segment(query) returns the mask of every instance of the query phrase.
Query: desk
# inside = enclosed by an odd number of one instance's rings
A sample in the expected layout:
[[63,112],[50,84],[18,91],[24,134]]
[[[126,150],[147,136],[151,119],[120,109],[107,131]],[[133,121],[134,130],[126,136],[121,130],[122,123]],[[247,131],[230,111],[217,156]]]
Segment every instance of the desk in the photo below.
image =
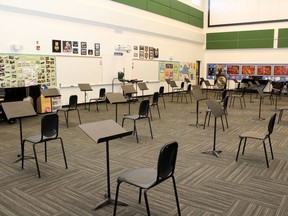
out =
[[85,109],[87,109],[86,106],[86,99],[87,95],[86,91],[93,91],[93,90],[90,85],[89,83],[84,83],[82,84],[78,84],[78,86],[80,89],[80,91],[84,91],[84,99]]
[[[2,103],[2,106],[8,120],[12,118],[16,118],[19,119],[20,134],[21,154],[17,160],[15,162],[22,160],[22,157],[24,149],[23,143],[22,124],[22,118],[35,116],[37,115],[32,105],[29,101],[19,101],[15,102],[6,102]],[[22,165],[22,170],[23,168],[23,163]]]
[[116,114],[115,120],[117,123],[118,109],[118,104],[121,103],[126,103],[127,101],[124,96],[120,93],[106,93],[106,96],[110,103],[112,104],[116,104],[116,112],[115,116]]
[[[115,139],[131,135],[134,131],[127,131],[119,125],[119,124],[112,120],[106,120],[102,121],[83,124],[78,126],[91,138],[91,139],[97,143],[106,142],[106,154],[107,176],[107,191],[106,198],[93,209],[96,210],[106,205],[115,203],[113,202],[115,201],[111,199],[110,184],[110,175],[109,154],[109,141]],[[124,203],[120,203],[120,204],[125,205]]]

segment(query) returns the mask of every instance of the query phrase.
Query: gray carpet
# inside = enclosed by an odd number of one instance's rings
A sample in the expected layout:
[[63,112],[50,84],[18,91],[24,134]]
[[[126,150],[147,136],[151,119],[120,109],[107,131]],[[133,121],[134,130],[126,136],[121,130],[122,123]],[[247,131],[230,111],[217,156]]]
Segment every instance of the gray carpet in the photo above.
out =
[[[162,97],[159,101],[162,119],[158,119],[157,108],[152,108],[153,119],[152,124],[154,139],[151,139],[147,120],[137,121],[138,134],[140,143],[136,144],[135,135],[115,140],[110,142],[111,192],[114,199],[116,186],[116,180],[120,173],[130,168],[146,166],[156,167],[156,163],[161,146],[167,142],[175,140],[179,143],[179,149],[175,174],[182,215],[204,216],[209,215],[243,215],[247,216],[264,215],[288,215],[288,149],[287,145],[288,115],[284,112],[282,122],[275,125],[275,129],[272,135],[272,141],[275,159],[271,160],[270,150],[268,154],[270,168],[266,167],[262,143],[248,140],[244,156],[240,154],[238,162],[235,161],[239,140],[239,134],[247,130],[266,130],[269,118],[275,112],[275,105],[270,105],[269,101],[265,99],[261,114],[266,120],[258,122],[259,99],[253,98],[254,103],[250,103],[248,94],[246,98],[247,109],[240,109],[239,101],[235,101],[235,106],[228,108],[228,114],[229,128],[223,133],[219,119],[217,125],[217,150],[221,150],[220,158],[200,152],[213,149],[213,139],[214,119],[211,118],[210,126],[204,129],[188,125],[196,123],[195,100],[191,103],[170,102],[171,98],[166,95],[166,110],[163,106]],[[42,145],[38,146],[39,163],[42,179],[38,178],[36,167],[34,160],[25,160],[25,165],[23,171],[20,163],[13,163],[20,151],[19,134],[19,123],[11,124],[1,121],[0,150],[0,215],[60,215],[112,215],[113,206],[109,205],[96,211],[92,211],[95,205],[103,200],[106,189],[106,157],[105,144],[95,144],[78,126],[78,119],[76,113],[69,115],[69,129],[66,128],[63,113],[59,113],[60,119],[60,135],[64,141],[68,165],[66,171],[60,146],[58,142],[51,142],[48,146],[48,162],[44,163],[44,149]],[[152,189],[148,193],[151,215],[167,216],[178,215],[171,181],[167,181]],[[129,204],[127,207],[119,206],[117,212],[119,216],[135,216],[146,215],[145,201],[138,205],[138,190],[133,187],[122,184],[120,191],[119,199]],[[99,104],[99,114],[95,106],[91,105],[91,111],[85,110],[83,106],[79,106],[82,123],[86,123],[108,119],[115,119],[115,105],[108,104],[109,112],[103,104]],[[23,135],[26,136],[39,133],[39,126],[41,115],[35,117],[23,119]],[[118,122],[121,123],[123,114],[128,113],[128,104],[120,104],[118,108]],[[199,123],[203,123],[206,107],[205,101],[200,103]],[[278,102],[278,107],[287,105],[288,98],[284,95]],[[131,114],[138,111],[139,101],[131,104]],[[26,144],[25,149],[26,155],[33,155],[32,145]],[[124,126],[128,130],[132,130],[132,122],[127,121]]]

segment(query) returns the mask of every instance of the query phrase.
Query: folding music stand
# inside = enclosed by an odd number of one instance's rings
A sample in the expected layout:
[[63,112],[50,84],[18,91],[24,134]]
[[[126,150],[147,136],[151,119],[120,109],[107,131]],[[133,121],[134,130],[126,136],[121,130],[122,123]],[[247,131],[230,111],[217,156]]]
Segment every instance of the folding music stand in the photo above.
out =
[[139,88],[142,92],[142,99],[143,101],[143,96],[144,90],[149,90],[146,84],[147,83],[142,82],[140,83],[138,83]]
[[[109,204],[114,204],[114,200],[111,197],[110,184],[110,180],[109,147],[109,141],[115,139],[120,138],[131,135],[134,131],[127,131],[117,123],[115,121],[111,120],[106,120],[102,121],[83,124],[79,125],[79,126],[91,139],[97,143],[107,142],[106,143],[106,155],[107,177],[107,194],[105,194],[105,199],[92,210],[96,210]],[[126,204],[121,202],[120,205],[128,205]]]
[[209,107],[211,111],[214,116],[214,135],[213,146],[213,150],[211,151],[205,151],[201,153],[207,154],[211,154],[217,157],[219,157],[219,154],[223,151],[216,151],[216,134],[217,122],[217,118],[220,117],[222,122],[222,127],[223,125],[223,121],[222,116],[226,114],[225,113],[222,107],[216,100],[211,100],[211,99],[206,101],[207,106]]
[[118,109],[118,104],[121,103],[127,103],[127,101],[125,97],[124,98],[123,94],[119,93],[106,93],[106,96],[110,103],[112,104],[116,104],[116,112],[115,116],[116,115],[115,120],[117,123]]
[[84,99],[85,109],[88,109],[86,107],[86,103],[87,93],[85,92],[89,91],[93,91],[93,90],[90,85],[89,83],[81,83],[83,84],[78,84],[78,86],[80,89],[80,91],[84,91]]
[[172,96],[171,103],[173,101],[174,91],[175,90],[181,91],[180,90],[180,89],[177,85],[175,81],[171,80],[170,79],[170,83],[169,83],[172,89]]
[[170,81],[172,80],[168,79],[165,79],[166,82],[168,86],[168,92],[169,94]]
[[[4,102],[1,104],[5,114],[8,120],[14,118],[19,119],[20,134],[21,154],[15,162],[15,163],[22,160],[22,157],[24,149],[23,142],[22,123],[22,118],[30,117],[35,116],[37,115],[32,105],[29,101],[18,101],[14,102]],[[26,157],[26,159],[28,158],[32,158],[30,157]]]
[[258,93],[260,98],[259,103],[259,104],[258,118],[255,119],[261,121],[261,120],[265,120],[265,118],[262,118],[261,115],[262,104],[264,97],[271,96],[269,95],[265,95],[262,90],[262,87],[257,87],[256,89]]
[[194,124],[189,124],[190,126],[194,126],[199,127],[203,125],[198,123],[199,109],[199,102],[208,99],[202,94],[201,89],[195,88],[197,89],[193,89],[192,92],[193,95],[196,101],[196,122],[195,126]]
[[132,94],[137,93],[137,92],[133,86],[134,85],[124,85],[123,84],[122,89],[124,93],[124,95],[127,95],[128,97],[129,109],[129,113],[127,114],[130,114],[130,105]]

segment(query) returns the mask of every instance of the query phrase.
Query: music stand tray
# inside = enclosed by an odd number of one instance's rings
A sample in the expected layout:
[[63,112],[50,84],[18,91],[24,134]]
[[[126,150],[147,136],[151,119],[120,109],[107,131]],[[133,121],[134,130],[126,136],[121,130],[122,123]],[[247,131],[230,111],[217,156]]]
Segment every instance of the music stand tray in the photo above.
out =
[[114,104],[116,104],[116,110],[115,117],[116,115],[115,120],[117,123],[118,109],[118,104],[121,103],[127,103],[127,101],[125,97],[124,98],[123,94],[119,93],[114,93],[108,92],[110,93],[106,93],[106,96],[109,101],[109,103]]
[[[5,114],[8,120],[12,119],[14,118],[19,119],[20,137],[21,151],[21,155],[19,155],[17,161],[16,159],[15,163],[21,160],[22,158],[24,148],[23,143],[22,124],[22,118],[30,117],[35,116],[37,115],[32,105],[29,101],[18,101],[14,102],[5,102],[1,104]],[[32,157],[28,157],[26,158],[30,158]]]
[[[214,135],[213,146],[213,150],[209,151],[205,151],[201,153],[207,154],[211,154],[217,157],[219,157],[219,154],[223,151],[217,151],[216,148],[216,138],[217,118],[220,117],[222,121],[222,116],[225,115],[224,111],[222,107],[216,100],[211,100],[211,99],[206,101],[207,106],[209,107],[211,111],[214,116]],[[223,122],[222,123],[223,125]]]
[[42,89],[41,92],[44,97],[57,97],[61,96],[61,95],[58,90],[57,88],[51,88],[49,89]]
[[84,99],[85,109],[87,109],[86,106],[86,99],[87,95],[86,91],[93,91],[93,90],[90,85],[89,83],[80,83],[82,84],[78,84],[79,90],[84,92]]
[[[92,210],[96,210],[109,204],[114,204],[114,200],[111,198],[110,183],[110,166],[109,161],[110,163],[109,156],[109,141],[115,139],[120,138],[131,135],[134,131],[127,131],[117,123],[115,121],[111,120],[106,120],[102,121],[83,124],[79,125],[79,126],[94,142],[99,143],[106,142],[106,155],[107,177],[107,194],[105,194],[105,199]],[[128,205],[126,204],[121,202],[118,204],[123,205]]]

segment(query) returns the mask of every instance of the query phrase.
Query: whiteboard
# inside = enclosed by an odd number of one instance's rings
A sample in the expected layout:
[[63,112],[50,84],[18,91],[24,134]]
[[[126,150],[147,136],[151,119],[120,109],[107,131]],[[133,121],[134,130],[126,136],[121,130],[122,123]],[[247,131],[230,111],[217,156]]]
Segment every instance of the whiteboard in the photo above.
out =
[[98,84],[102,83],[102,78],[103,74],[102,69],[102,58],[97,57],[83,56],[56,56],[56,67],[57,81],[57,85],[63,87],[76,86],[80,83],[88,83],[92,85]]
[[145,81],[159,81],[159,64],[157,60],[145,60],[135,59],[133,60],[132,61],[132,79],[137,79]]

